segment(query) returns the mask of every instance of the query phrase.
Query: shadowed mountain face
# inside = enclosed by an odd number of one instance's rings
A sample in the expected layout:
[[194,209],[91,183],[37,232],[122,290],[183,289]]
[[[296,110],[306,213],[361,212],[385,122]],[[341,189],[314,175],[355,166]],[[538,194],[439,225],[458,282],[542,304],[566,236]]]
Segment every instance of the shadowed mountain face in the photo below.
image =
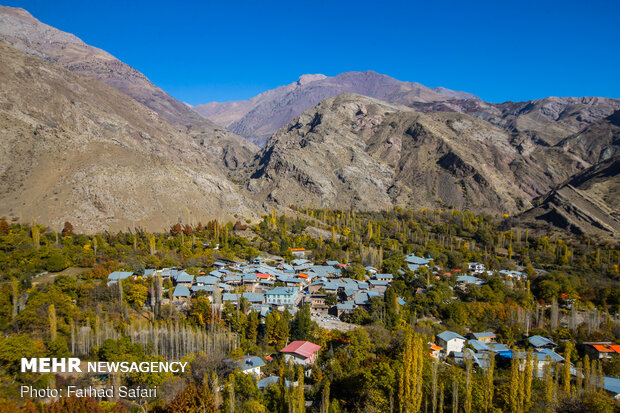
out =
[[0,39],[22,51],[63,67],[78,74],[100,80],[131,97],[151,109],[181,132],[188,135],[204,148],[203,153],[213,162],[234,169],[249,159],[258,149],[255,145],[198,115],[185,104],[178,101],[153,84],[141,73],[102,50],[88,45],[75,36],[61,31],[40,22],[23,9],[0,6]]
[[513,137],[501,129],[479,119],[463,114],[442,112],[423,114],[404,107],[357,95],[345,94],[323,101],[277,132],[247,168],[248,191],[260,201],[269,201],[282,205],[313,206],[378,210],[396,205],[420,207],[452,206],[480,211],[512,213],[529,204],[530,199],[547,191],[551,186],[564,180],[578,169],[579,163],[558,147],[524,153],[513,145]]
[[319,74],[301,76],[298,81],[263,93],[249,100],[222,103],[214,102],[202,105],[197,105],[194,109],[203,116],[262,146],[272,134],[306,110],[311,108],[325,99],[345,93],[353,93],[399,104],[409,104],[413,102],[431,102],[452,99],[470,99],[476,96],[467,93],[453,91],[442,88],[428,88],[418,83],[404,82],[370,71],[365,72],[346,72],[333,77],[328,77]]
[[528,225],[537,224],[542,225],[546,229],[551,225],[579,235],[582,234],[597,235],[604,238],[617,237],[620,232],[620,212],[618,208],[620,204],[620,155],[615,155],[574,176],[566,182],[552,190],[540,200],[540,205],[521,214],[517,219],[520,223]]
[[122,230],[138,226],[158,231],[181,218],[186,222],[211,219],[215,217],[230,218],[236,213],[251,216],[246,201],[220,170],[203,156],[203,149],[186,134],[173,127],[155,112],[102,82],[77,75],[60,67],[45,62],[0,42],[0,206],[0,216],[19,217],[24,221],[36,221],[59,229],[67,219],[80,231]]

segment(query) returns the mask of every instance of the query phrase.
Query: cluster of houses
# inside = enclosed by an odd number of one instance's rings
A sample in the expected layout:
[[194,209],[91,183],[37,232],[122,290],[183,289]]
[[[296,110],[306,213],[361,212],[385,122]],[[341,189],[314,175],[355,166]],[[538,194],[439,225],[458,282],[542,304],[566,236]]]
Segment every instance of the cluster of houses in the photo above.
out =
[[[381,298],[394,279],[394,274],[386,274],[371,266],[366,267],[366,274],[363,280],[357,280],[344,276],[343,269],[347,266],[336,261],[325,261],[317,265],[306,258],[307,252],[301,248],[295,248],[290,251],[295,258],[289,263],[278,257],[271,259],[269,265],[259,257],[249,262],[219,260],[215,262],[212,270],[194,276],[181,269],[170,268],[145,270],[144,276],[158,276],[172,284],[168,299],[163,300],[162,304],[171,303],[181,308],[186,307],[193,296],[206,295],[213,302],[224,306],[227,302],[238,304],[242,297],[250,304],[249,310],[254,310],[265,316],[271,309],[288,310],[293,313],[303,304],[309,304],[313,314],[338,316],[353,312],[356,308],[368,306],[374,297]],[[474,275],[491,274],[482,263],[469,263],[469,271],[462,273],[460,269],[446,270],[434,265],[432,258],[408,254],[406,258],[406,267],[414,272],[424,267],[437,278],[441,276],[456,276],[457,286],[464,290],[468,284],[481,285],[485,282]],[[499,272],[504,278],[506,284],[512,286],[513,280],[527,280],[527,274],[516,271],[503,270]],[[131,271],[116,271],[108,275],[108,283],[112,284],[134,275]],[[398,297],[399,304],[404,305],[406,301],[402,297]],[[400,274],[404,274],[404,269],[400,269]]]
[[[490,357],[510,360],[514,358],[524,360],[527,356],[527,352],[531,351],[533,363],[533,371],[540,378],[546,366],[566,361],[563,357],[554,351],[558,344],[546,337],[535,335],[528,337],[525,343],[526,348],[512,349],[501,343],[497,342],[495,332],[480,332],[468,333],[467,338],[455,332],[449,331],[444,331],[437,335],[434,343],[428,343],[430,355],[434,358],[439,359],[453,358],[456,363],[463,364],[466,357],[474,364],[484,369],[490,366]],[[620,345],[609,342],[584,342],[585,353],[593,360],[609,359],[620,354]],[[612,377],[604,377],[603,387],[617,398],[620,398],[620,380]],[[575,369],[571,368],[572,375],[578,374]]]
[[526,357],[527,350],[531,350],[534,361],[534,370],[541,376],[544,366],[549,363],[555,363],[564,361],[563,357],[554,351],[557,344],[547,338],[537,335],[527,338],[528,349],[510,349],[504,344],[497,342],[495,332],[477,332],[469,333],[467,338],[455,332],[445,331],[436,336],[435,343],[429,343],[432,357],[440,358],[453,357],[455,361],[462,363],[465,357],[471,358],[474,364],[482,368],[489,367],[489,357],[498,357],[506,359]]
[[[293,341],[283,348],[280,352],[283,356],[285,362],[301,366],[305,369],[315,364],[321,347],[309,341]],[[262,368],[266,366],[266,362],[258,356],[247,355],[237,360],[227,360],[237,371],[255,376],[258,381],[257,386],[259,390],[263,390],[272,384],[278,383],[280,378],[277,376],[269,376],[261,378],[263,375]],[[288,387],[295,384],[287,380],[284,384]],[[267,357],[267,362],[273,361],[271,357]]]

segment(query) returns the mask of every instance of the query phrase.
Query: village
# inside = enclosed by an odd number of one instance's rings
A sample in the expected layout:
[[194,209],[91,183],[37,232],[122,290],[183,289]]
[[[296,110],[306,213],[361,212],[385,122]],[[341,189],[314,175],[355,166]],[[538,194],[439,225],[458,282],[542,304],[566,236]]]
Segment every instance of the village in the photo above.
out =
[[[368,307],[373,296],[382,300],[394,279],[394,274],[386,274],[371,266],[365,267],[364,279],[354,279],[347,276],[347,265],[336,261],[312,262],[310,251],[300,248],[292,248],[290,263],[278,256],[258,257],[249,262],[222,260],[215,261],[211,272],[201,271],[196,277],[181,269],[170,268],[158,269],[146,269],[142,276],[160,278],[163,286],[161,305],[170,304],[181,311],[187,310],[192,298],[205,295],[215,307],[221,310],[228,302],[238,309],[241,300],[245,300],[247,312],[256,311],[262,321],[270,311],[287,311],[293,315],[305,305],[309,307],[313,321],[322,328],[346,332],[359,326],[343,320],[357,309]],[[563,356],[553,350],[559,345],[547,337],[532,335],[509,345],[502,343],[493,331],[470,332],[464,336],[456,332],[445,330],[435,336],[434,342],[428,342],[428,351],[431,357],[439,361],[462,365],[469,359],[476,366],[484,370],[497,361],[509,362],[514,358],[525,360],[527,353],[532,354],[534,375],[542,377],[546,368],[565,361]],[[475,262],[468,263],[468,270],[440,268],[434,264],[432,257],[420,257],[410,253],[406,258],[406,268],[417,274],[425,273],[427,288],[418,288],[416,294],[425,294],[432,286],[432,280],[442,277],[455,277],[455,288],[465,293],[470,285],[480,286],[485,284],[484,276],[490,276],[495,272],[487,270],[483,264]],[[307,376],[311,373],[310,367],[315,364],[321,347],[309,341],[293,341],[280,350],[284,359],[304,368]],[[227,361],[237,370],[256,377],[258,389],[264,390],[268,385],[279,382],[279,376],[264,376],[261,369],[273,359],[270,355],[264,359],[256,355],[247,355],[239,359]],[[620,346],[610,342],[586,342],[584,350],[591,360],[603,360],[620,355]],[[508,288],[527,288],[527,273],[514,270],[501,270],[496,272]],[[620,378],[604,377],[599,385],[614,397],[620,398]],[[108,285],[113,286],[121,280],[139,275],[129,271],[115,271],[108,275]],[[400,306],[407,305],[403,297],[396,297]],[[582,374],[571,366],[571,375]],[[287,387],[296,385],[287,381]],[[398,271],[404,275],[404,268]]]

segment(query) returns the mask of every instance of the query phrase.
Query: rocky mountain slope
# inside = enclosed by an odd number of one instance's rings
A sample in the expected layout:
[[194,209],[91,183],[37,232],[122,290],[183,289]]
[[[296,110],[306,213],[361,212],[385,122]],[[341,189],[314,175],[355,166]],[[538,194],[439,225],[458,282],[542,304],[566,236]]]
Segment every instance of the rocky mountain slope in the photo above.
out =
[[550,191],[547,195],[540,199],[540,205],[525,212],[518,217],[519,223],[527,225],[541,225],[546,229],[550,226],[558,227],[576,234],[598,235],[604,238],[617,237],[620,232],[620,155],[617,154],[574,176],[566,182]]
[[544,99],[519,102],[507,102],[499,104],[488,103],[479,99],[461,100],[449,100],[441,102],[416,102],[409,104],[412,108],[424,112],[451,111],[470,114],[502,128],[513,134],[518,134],[541,146],[550,146],[557,145],[562,140],[581,131],[588,126],[612,114],[620,108],[620,99],[616,99],[596,97],[549,97]]
[[432,102],[453,99],[470,99],[476,96],[463,92],[458,92],[442,88],[428,88],[418,83],[404,82],[370,71],[365,72],[346,72],[333,77],[327,77],[321,74],[301,76],[298,81],[263,93],[246,101],[226,102],[222,103],[214,102],[202,105],[198,105],[194,108],[197,112],[216,123],[262,146],[273,133],[302,113],[325,99],[345,93],[353,93],[399,104],[410,104],[414,102]]
[[0,6],[0,40],[28,53],[82,75],[100,80],[133,98],[154,111],[165,120],[176,127],[178,131],[188,135],[203,147],[203,154],[214,162],[233,169],[249,159],[258,149],[255,145],[198,115],[185,104],[175,99],[153,84],[141,73],[102,50],[88,45],[72,34],[66,33],[40,22],[23,9]]
[[139,227],[161,230],[181,218],[186,222],[211,219],[215,217],[230,218],[235,214],[251,214],[248,203],[227,180],[221,169],[203,156],[204,150],[186,134],[173,127],[157,113],[102,82],[81,76],[0,43],[0,216],[17,217],[26,222],[33,220],[60,229],[64,220],[70,220],[79,231],[116,230]]
[[[281,205],[313,206],[347,208],[351,206],[364,210],[380,210],[397,205],[423,207],[452,206],[480,211],[513,213],[526,206],[533,197],[547,192],[550,187],[566,179],[579,167],[579,163],[559,148],[551,148],[543,154],[536,150],[525,155],[512,144],[512,136],[501,129],[479,119],[460,113],[442,112],[423,114],[408,108],[353,94],[346,94],[325,100],[276,132],[246,170],[249,192],[259,200],[274,202]],[[538,156],[545,157],[545,162],[539,162]]]
[[585,166],[591,166],[610,158],[620,152],[620,109],[609,116],[591,124],[576,134],[564,139],[556,145],[571,154]]

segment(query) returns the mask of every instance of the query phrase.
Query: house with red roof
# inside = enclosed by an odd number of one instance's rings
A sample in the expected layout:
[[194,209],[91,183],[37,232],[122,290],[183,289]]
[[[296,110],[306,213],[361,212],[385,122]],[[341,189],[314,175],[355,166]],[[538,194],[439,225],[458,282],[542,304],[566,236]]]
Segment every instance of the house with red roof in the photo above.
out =
[[609,342],[584,342],[585,350],[586,354],[593,360],[603,359],[607,359],[620,354],[620,345]]
[[285,361],[287,362],[291,361],[296,364],[307,366],[314,364],[317,358],[318,352],[321,347],[308,341],[294,341],[289,344],[280,351],[284,356]]

